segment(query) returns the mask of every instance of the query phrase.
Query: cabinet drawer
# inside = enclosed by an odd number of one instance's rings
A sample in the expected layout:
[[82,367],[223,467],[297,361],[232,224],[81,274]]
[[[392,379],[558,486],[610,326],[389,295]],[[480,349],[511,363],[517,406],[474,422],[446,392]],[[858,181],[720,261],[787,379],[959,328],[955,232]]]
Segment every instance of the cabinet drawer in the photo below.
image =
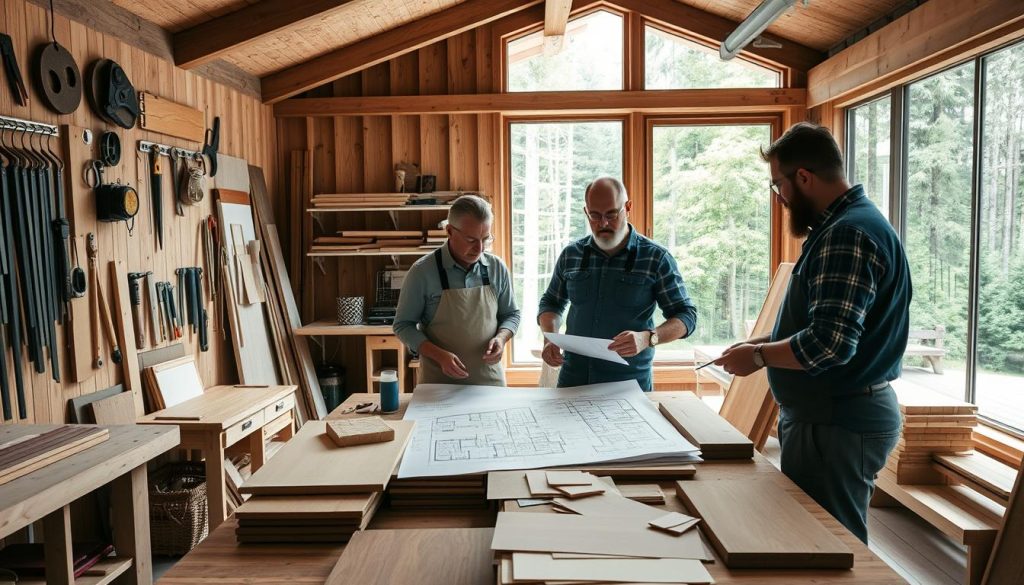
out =
[[295,405],[295,399],[294,394],[289,394],[289,395],[278,400],[265,408],[263,412],[264,421],[271,421],[277,418],[283,414],[293,409]]
[[260,411],[228,428],[225,432],[226,442],[226,446],[232,445],[253,432],[258,430],[264,425],[264,411]]

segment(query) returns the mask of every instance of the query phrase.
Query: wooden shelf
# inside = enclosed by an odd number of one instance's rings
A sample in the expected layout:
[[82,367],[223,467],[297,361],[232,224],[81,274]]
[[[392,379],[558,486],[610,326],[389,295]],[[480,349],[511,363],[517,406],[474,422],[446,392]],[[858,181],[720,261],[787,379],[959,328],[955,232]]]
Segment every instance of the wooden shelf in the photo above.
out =
[[307,209],[307,213],[324,213],[329,212],[333,213],[348,212],[383,211],[448,211],[451,205],[444,205],[440,204],[432,205],[425,205],[415,205],[385,206],[381,207],[375,206],[353,207],[327,207],[311,208]]
[[326,319],[316,321],[311,324],[303,326],[295,330],[295,335],[306,336],[355,336],[378,335],[389,335],[393,333],[392,326],[386,325],[339,325],[334,321]]
[[[105,585],[111,583],[119,576],[131,567],[133,562],[132,558],[109,557],[98,562],[94,566],[90,568],[88,572],[95,573],[103,571],[102,575],[92,575],[86,574],[74,580],[75,585]],[[46,585],[46,580],[29,579],[17,581],[21,585]]]
[[429,249],[400,251],[381,251],[375,249],[371,251],[348,250],[325,252],[308,252],[306,256],[313,257],[357,257],[380,256],[398,256],[402,255],[417,256],[423,256],[428,255],[434,252],[436,248]]

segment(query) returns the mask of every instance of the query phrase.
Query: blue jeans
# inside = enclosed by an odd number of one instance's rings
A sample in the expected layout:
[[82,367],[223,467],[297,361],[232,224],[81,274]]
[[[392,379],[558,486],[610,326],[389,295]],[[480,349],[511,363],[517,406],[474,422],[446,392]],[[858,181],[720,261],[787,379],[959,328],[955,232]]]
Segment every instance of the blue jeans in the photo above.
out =
[[862,541],[867,544],[867,510],[874,488],[875,477],[884,466],[889,454],[899,440],[900,430],[871,433],[858,433],[837,425],[814,424],[789,420],[780,415],[778,433],[781,446],[782,472]]

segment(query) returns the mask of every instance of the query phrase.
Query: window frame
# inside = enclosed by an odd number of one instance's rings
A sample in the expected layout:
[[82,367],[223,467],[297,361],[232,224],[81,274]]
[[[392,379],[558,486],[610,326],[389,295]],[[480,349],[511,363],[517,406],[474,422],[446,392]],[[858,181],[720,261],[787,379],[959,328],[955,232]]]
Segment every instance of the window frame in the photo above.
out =
[[[911,86],[969,63],[973,66],[973,94],[971,186],[968,280],[967,337],[966,342],[964,400],[976,405],[977,396],[979,301],[980,292],[981,236],[980,201],[984,168],[983,144],[985,99],[986,95],[986,58],[1005,49],[1024,44],[1024,39],[1016,38],[965,59],[900,83],[890,89],[871,94],[857,101],[842,106],[838,119],[842,120],[844,154],[847,158],[847,171],[852,171],[853,134],[850,130],[853,110],[860,106],[889,96],[891,100],[890,139],[890,220],[902,241],[906,241],[907,227],[908,182],[907,167],[909,108],[908,96]],[[979,417],[985,424],[1024,440],[1024,429],[1018,428],[979,412]]]

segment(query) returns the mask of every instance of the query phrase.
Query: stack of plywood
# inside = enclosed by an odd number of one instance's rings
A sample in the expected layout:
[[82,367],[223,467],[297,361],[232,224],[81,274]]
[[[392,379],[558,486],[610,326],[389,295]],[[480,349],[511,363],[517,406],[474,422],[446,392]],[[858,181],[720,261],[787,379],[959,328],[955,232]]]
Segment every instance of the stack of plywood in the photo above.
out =
[[380,505],[382,497],[410,439],[414,421],[393,420],[384,422],[394,429],[394,440],[388,441],[339,447],[329,435],[324,421],[310,421],[263,466],[246,480],[238,491],[253,496],[235,512],[240,524],[235,533],[239,542],[346,542],[354,532],[364,529]]
[[466,476],[392,479],[387,490],[389,503],[392,508],[435,510],[463,508],[485,508],[489,505],[486,496],[486,476],[481,474],[465,475]]
[[[420,230],[346,230],[340,232],[338,236],[322,236],[315,239],[311,248],[312,253],[322,253],[352,251],[399,251],[416,250],[427,246],[425,242],[426,234]],[[428,247],[436,247],[435,243]]]
[[973,450],[972,430],[977,424],[977,407],[973,405],[906,382],[896,382],[894,386],[900,406],[903,423],[901,437],[886,463],[886,469],[894,474],[898,484],[946,484],[945,476],[933,467],[933,458],[937,455],[969,452]]
[[109,431],[105,428],[83,425],[63,425],[54,429],[27,435],[8,441],[0,441],[0,485],[5,484],[105,441],[109,438]]
[[701,456],[705,459],[752,459],[754,451],[754,443],[710,408],[700,399],[691,394],[658,399],[660,410],[667,420],[688,440],[701,449]]
[[313,207],[318,210],[337,209],[342,210],[401,206],[407,204],[410,198],[408,193],[376,193],[354,194],[321,194],[314,196],[311,200]]

